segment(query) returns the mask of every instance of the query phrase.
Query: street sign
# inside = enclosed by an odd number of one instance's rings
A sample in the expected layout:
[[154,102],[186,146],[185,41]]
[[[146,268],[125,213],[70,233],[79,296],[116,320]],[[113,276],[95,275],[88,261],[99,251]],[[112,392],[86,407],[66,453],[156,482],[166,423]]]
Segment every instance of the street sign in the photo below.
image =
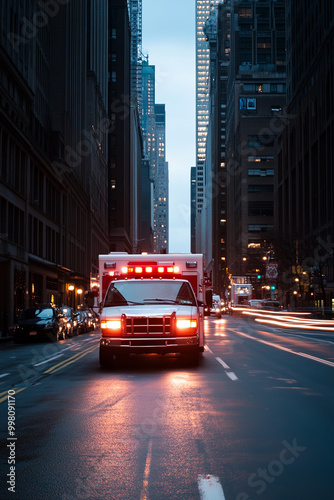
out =
[[268,263],[266,266],[266,278],[271,279],[277,279],[278,273],[278,264],[276,263]]

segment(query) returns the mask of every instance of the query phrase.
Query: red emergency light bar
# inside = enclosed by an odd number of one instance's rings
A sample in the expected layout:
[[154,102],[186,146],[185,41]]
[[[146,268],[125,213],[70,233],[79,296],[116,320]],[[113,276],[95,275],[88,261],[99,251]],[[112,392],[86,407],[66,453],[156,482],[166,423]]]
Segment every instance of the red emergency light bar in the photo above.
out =
[[121,267],[121,275],[147,275],[180,274],[180,266],[171,266],[151,265],[151,263],[142,263],[134,265],[130,265]]

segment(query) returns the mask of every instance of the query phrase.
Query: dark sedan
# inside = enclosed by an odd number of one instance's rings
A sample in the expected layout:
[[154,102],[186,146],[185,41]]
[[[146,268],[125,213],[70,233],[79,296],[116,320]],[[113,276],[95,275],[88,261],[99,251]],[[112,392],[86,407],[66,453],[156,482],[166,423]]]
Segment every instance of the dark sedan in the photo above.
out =
[[48,339],[52,341],[57,341],[61,338],[65,339],[66,335],[66,320],[59,309],[51,305],[49,306],[37,306],[23,309],[20,314],[16,323],[14,333],[14,342],[20,342],[35,339]]

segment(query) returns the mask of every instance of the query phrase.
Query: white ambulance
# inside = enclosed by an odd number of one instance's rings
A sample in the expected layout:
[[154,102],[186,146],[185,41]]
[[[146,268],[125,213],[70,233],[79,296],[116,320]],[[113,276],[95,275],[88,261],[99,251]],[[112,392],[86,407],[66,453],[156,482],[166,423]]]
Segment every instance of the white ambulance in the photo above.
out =
[[204,349],[203,310],[205,293],[203,278],[203,256],[199,254],[141,254],[112,253],[99,256],[100,292],[100,321],[102,337],[100,343],[100,363],[102,367],[110,367],[115,357],[119,357],[136,354],[156,353],[160,354],[173,353],[180,353],[190,361],[197,363]]

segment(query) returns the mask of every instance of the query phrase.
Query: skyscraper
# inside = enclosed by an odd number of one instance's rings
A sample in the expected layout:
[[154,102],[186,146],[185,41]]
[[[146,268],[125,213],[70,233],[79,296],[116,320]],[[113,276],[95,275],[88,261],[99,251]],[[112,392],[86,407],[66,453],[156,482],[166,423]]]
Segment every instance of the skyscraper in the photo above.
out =
[[156,128],[156,175],[154,179],[154,248],[157,253],[168,251],[168,164],[166,161],[165,149],[166,122],[165,104],[155,104]]
[[141,67],[142,53],[142,0],[128,0],[128,6],[130,23],[131,37],[130,62],[131,66],[131,91],[132,95],[137,101],[140,118],[142,113],[142,71]]
[[148,58],[143,61],[142,68],[143,109],[142,120],[144,151],[144,158],[149,161],[149,166],[150,178],[153,185],[152,200],[153,198],[152,217],[153,241],[153,251],[157,253],[168,251],[168,164],[165,157],[165,104],[155,104],[155,65],[149,65]]
[[203,195],[204,169],[204,164],[206,156],[206,141],[209,116],[208,106],[209,100],[209,90],[208,86],[210,53],[208,41],[203,29],[210,15],[210,13],[221,0],[196,0],[196,165],[197,191],[196,195],[197,213],[203,208]]

